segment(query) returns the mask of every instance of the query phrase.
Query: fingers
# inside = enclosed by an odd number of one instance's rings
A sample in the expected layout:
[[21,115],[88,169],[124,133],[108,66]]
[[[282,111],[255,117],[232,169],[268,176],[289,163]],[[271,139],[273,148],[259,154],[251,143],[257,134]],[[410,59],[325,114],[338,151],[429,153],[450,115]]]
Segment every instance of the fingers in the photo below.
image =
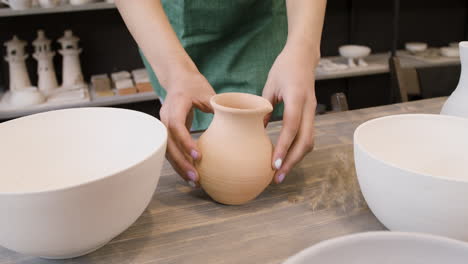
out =
[[[276,103],[274,92],[274,89],[271,89],[269,80],[268,80],[264,88],[262,93],[262,97],[263,97],[269,101],[274,107]],[[266,127],[268,124],[272,115],[272,113],[268,113],[264,118],[264,126]]]
[[312,92],[312,94],[308,96],[303,109],[302,118],[299,130],[295,139],[287,154],[286,159],[282,163],[280,167],[275,174],[274,181],[277,183],[281,183],[284,179],[287,174],[291,171],[293,167],[303,159],[305,155],[312,151],[314,146],[314,130],[315,108],[316,104],[315,97]]
[[167,153],[167,157],[169,161],[178,174],[186,181],[188,182],[190,186],[195,187],[197,186],[197,182],[199,178],[196,170],[192,163],[183,153],[178,146],[174,140],[171,136],[169,136]]
[[213,113],[214,111],[211,105],[210,101],[211,97],[215,95],[214,89],[213,92],[202,96],[194,102],[193,103],[195,107],[199,109],[203,112],[208,113]]
[[184,152],[192,157],[193,160],[197,160],[201,158],[201,154],[195,142],[190,133],[186,124],[189,116],[191,112],[191,105],[187,103],[187,104],[171,109],[170,119],[167,125],[169,132],[176,143],[182,147]]
[[274,151],[272,163],[272,167],[277,170],[282,167],[282,164],[286,155],[294,140],[295,139],[301,125],[301,123],[305,99],[298,96],[289,98],[285,98],[284,102],[285,106],[283,117],[283,126],[281,130],[279,138]]
[[165,124],[169,132],[167,152],[166,154],[167,158],[177,173],[193,187],[197,187],[197,182],[199,178],[196,170],[193,164],[193,160],[198,160],[201,156],[195,142],[192,138],[186,125],[186,121],[189,121],[191,110],[191,102],[182,102],[176,107],[169,107],[172,105],[170,97],[163,106],[160,113],[161,117],[161,121]]

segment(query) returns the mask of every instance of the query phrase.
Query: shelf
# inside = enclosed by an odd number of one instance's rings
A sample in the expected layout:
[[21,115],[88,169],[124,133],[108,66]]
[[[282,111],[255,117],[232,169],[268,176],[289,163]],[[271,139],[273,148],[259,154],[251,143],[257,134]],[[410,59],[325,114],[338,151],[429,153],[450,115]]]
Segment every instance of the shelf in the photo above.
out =
[[92,98],[91,101],[85,102],[79,102],[49,105],[49,104],[34,106],[28,109],[1,111],[0,112],[0,120],[10,119],[32,114],[53,110],[68,108],[85,107],[98,107],[118,105],[121,104],[134,103],[153,100],[157,100],[158,96],[153,92],[148,92],[146,93],[137,93],[139,94],[120,96],[118,95],[110,97]]
[[116,8],[115,4],[111,3],[100,2],[98,3],[93,3],[81,5],[64,5],[53,8],[43,8],[37,7],[24,10],[13,10],[9,8],[0,8],[0,17],[10,17],[19,16],[36,15],[47,14],[60,13],[73,12],[86,11],[99,10],[112,9]]
[[[316,80],[324,80],[344,78],[373,75],[376,74],[388,73],[389,71],[388,63],[389,55],[386,53],[377,53],[369,56],[364,59],[370,65],[367,67],[363,67],[349,68],[344,70],[340,70],[327,72],[316,72]],[[346,64],[348,62],[345,58],[338,56],[332,57],[325,57],[322,59],[328,59],[336,63]]]
[[[326,80],[343,78],[347,78],[380,74],[389,72],[389,68],[388,64],[390,53],[377,53],[369,56],[364,60],[369,64],[369,67],[359,67],[336,71],[326,72],[316,72],[316,80]],[[460,59],[456,57],[440,57],[439,59],[427,60],[413,56],[411,56],[405,51],[400,50],[397,54],[399,56],[402,67],[407,68],[416,68],[435,67],[451,65],[460,65]],[[346,59],[339,56],[334,56],[332,57],[323,57],[323,59],[328,59],[336,63],[341,63],[346,64]]]

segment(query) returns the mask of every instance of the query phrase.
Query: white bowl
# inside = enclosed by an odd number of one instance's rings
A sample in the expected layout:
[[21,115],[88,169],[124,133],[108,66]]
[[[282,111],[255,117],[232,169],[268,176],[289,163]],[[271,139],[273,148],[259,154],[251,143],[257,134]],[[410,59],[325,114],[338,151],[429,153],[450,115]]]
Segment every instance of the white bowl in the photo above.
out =
[[399,264],[440,264],[444,263],[457,264],[466,264],[468,259],[468,244],[463,242],[446,238],[436,236],[413,233],[385,232],[374,232],[355,234],[337,238],[322,242],[307,249],[288,259],[284,264],[309,264],[313,263],[328,264],[374,264],[378,263]]
[[367,56],[371,53],[371,49],[370,48],[366,46],[354,45],[345,45],[339,47],[339,52],[342,57],[355,59],[358,58],[363,58]]
[[427,43],[419,42],[409,42],[404,44],[406,45],[405,46],[406,50],[412,53],[416,53],[425,51],[428,47]]
[[21,253],[48,258],[67,258],[79,256],[90,252],[102,246],[128,228],[144,211],[152,197],[158,182],[165,153],[167,134],[165,127],[156,118],[140,112],[113,108],[78,108],[73,109],[53,111],[20,118],[0,124],[0,176],[0,245],[4,247]]
[[440,47],[441,54],[442,56],[449,57],[459,57],[459,48],[457,47],[442,47],[441,49]]
[[21,89],[12,91],[9,92],[8,103],[10,106],[15,107],[22,107],[35,105],[44,103],[46,99],[42,93],[35,87],[29,87]]
[[369,121],[358,127],[354,134],[354,149],[356,170],[362,192],[370,208],[377,218],[390,230],[420,232],[436,234],[463,240],[468,240],[468,155],[468,120],[457,117],[439,115],[410,114],[384,117]]

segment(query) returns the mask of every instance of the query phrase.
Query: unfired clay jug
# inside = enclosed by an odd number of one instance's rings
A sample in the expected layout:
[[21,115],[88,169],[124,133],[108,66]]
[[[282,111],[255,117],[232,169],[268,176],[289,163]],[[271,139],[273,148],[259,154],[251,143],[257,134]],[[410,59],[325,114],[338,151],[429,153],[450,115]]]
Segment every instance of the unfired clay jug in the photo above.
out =
[[265,130],[263,122],[265,115],[271,112],[273,108],[269,101],[261,97],[255,95],[239,93],[225,93],[216,95],[211,98],[211,104],[214,109],[214,118],[210,126],[197,142],[203,157],[196,164],[200,177],[200,183],[203,189],[216,201],[225,204],[236,205],[243,204],[256,198],[271,182],[274,174],[271,163],[273,146]]
[[459,81],[457,87],[446,102],[443,107],[441,113],[445,115],[450,115],[468,118],[468,41],[464,41],[459,43],[460,56],[461,64],[461,73]]

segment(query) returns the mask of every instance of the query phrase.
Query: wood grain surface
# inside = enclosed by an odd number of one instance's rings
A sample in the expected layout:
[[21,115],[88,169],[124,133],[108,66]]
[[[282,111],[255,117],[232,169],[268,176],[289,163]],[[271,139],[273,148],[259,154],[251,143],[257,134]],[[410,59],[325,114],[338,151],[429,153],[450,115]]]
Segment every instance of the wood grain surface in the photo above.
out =
[[[330,114],[316,117],[316,148],[288,176],[283,184],[271,186],[253,202],[242,206],[227,206],[215,203],[201,190],[193,190],[177,177],[166,161],[154,198],[145,212],[129,229],[102,248],[91,254],[80,258],[56,261],[39,259],[19,254],[0,248],[0,264],[20,263],[24,264],[65,263],[120,263],[188,263],[192,264],[229,263],[280,263],[290,256],[305,248],[323,240],[352,233],[385,229],[369,210],[360,192],[356,177],[353,158],[352,136],[356,127],[367,120],[383,116],[406,113],[439,113],[445,97],[408,103]],[[269,124],[268,131],[273,140],[277,139],[281,126],[281,122]]]

